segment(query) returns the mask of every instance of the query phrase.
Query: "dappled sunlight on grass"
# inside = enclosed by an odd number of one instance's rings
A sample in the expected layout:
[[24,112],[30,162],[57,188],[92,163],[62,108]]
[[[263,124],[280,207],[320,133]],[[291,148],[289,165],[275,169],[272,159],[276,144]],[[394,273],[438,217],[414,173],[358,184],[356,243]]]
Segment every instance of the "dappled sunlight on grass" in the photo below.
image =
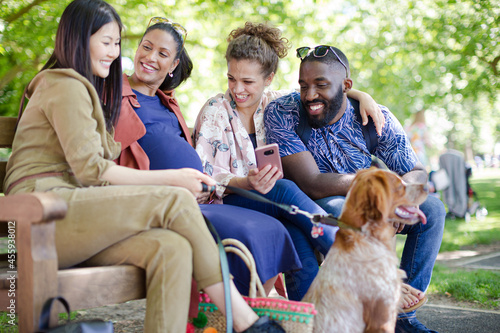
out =
[[472,246],[478,244],[488,244],[500,240],[500,219],[488,218],[482,221],[478,221],[474,218],[467,224],[464,219],[458,219],[454,220],[448,219],[446,221],[442,244],[440,252],[457,250],[465,246]]
[[[486,191],[482,193],[481,192],[481,197],[487,199],[496,199],[496,193],[492,191]],[[494,185],[496,186],[500,186],[500,184],[496,184],[498,185]]]
[[496,217],[500,217],[500,168],[495,169],[488,169],[478,170],[474,172],[470,180],[470,184],[472,188],[476,194],[478,199],[481,204],[485,206],[491,214],[496,215]]
[[468,223],[464,219],[447,219],[446,221],[442,244],[440,252],[457,250],[467,246],[473,246],[479,244],[490,244],[493,242],[500,241],[500,169],[484,169],[474,171],[469,183],[477,196],[477,201],[488,210],[488,215],[481,219],[477,219],[474,215]]
[[428,293],[436,293],[450,296],[458,300],[477,302],[491,308],[498,308],[500,305],[500,272],[496,271],[479,270],[469,271],[462,269],[452,269],[436,263],[433,273],[431,285],[429,286]]
[[484,222],[482,222],[477,224],[469,223],[463,224],[458,227],[458,231],[466,232],[485,231],[498,228],[500,227],[500,221],[495,221],[490,223]]
[[489,179],[496,178],[497,182],[500,182],[500,168],[484,168],[482,169],[476,169],[472,171],[472,180]]

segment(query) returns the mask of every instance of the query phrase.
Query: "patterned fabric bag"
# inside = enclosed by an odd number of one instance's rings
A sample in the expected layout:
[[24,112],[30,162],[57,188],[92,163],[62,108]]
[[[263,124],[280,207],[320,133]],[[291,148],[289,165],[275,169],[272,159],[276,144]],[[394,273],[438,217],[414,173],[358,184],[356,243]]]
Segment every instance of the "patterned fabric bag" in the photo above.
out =
[[[287,300],[282,298],[269,298],[265,296],[264,289],[260,280],[257,275],[255,262],[251,253],[244,244],[235,239],[222,239],[226,252],[231,252],[237,254],[245,263],[250,271],[250,282],[249,297],[243,297],[253,310],[260,316],[268,315],[271,319],[278,321],[287,333],[313,333],[314,317],[316,313],[314,304]],[[219,333],[226,331],[226,321],[224,316],[212,302],[206,294],[200,293],[199,313],[197,318],[191,319],[186,332],[204,333],[202,332]]]

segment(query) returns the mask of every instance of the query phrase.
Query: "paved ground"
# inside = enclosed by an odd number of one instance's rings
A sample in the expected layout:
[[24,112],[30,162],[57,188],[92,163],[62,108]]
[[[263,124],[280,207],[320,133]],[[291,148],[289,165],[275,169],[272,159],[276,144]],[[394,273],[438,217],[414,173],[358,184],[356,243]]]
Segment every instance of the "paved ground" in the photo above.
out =
[[[441,333],[453,333],[457,332],[478,333],[487,333],[500,332],[500,311],[491,311],[460,307],[447,304],[435,304],[440,302],[432,302],[432,297],[431,300],[417,312],[418,319],[428,327],[433,329]],[[444,253],[439,255],[438,262],[445,264],[452,267],[462,267],[472,269],[481,269],[500,270],[500,244],[495,244],[490,247],[490,250],[469,250]]]
[[[500,333],[500,311],[484,310],[475,309],[470,306],[447,300],[446,297],[434,297],[430,294],[428,303],[417,311],[417,316],[422,323],[440,333]],[[115,322],[115,333],[129,333],[142,332],[145,304],[144,299],[123,304],[88,310],[81,312],[81,316],[87,318],[103,318]],[[495,244],[486,248],[452,252],[440,254],[438,262],[451,266],[458,266],[476,269],[489,269],[500,270],[500,244]]]
[[488,311],[472,309],[466,309],[452,306],[440,305],[434,305],[430,302],[417,311],[417,318],[428,327],[441,333],[487,333],[500,332],[500,311]]

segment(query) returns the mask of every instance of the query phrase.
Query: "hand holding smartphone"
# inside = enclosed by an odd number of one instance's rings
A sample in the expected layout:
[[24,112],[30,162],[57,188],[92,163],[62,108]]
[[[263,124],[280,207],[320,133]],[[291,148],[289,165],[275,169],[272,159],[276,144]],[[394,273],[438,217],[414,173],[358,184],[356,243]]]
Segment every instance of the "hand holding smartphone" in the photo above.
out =
[[278,144],[274,143],[275,144],[270,144],[263,146],[255,148],[255,153],[257,162],[257,166],[259,170],[267,165],[270,165],[277,168],[282,174],[280,178],[283,178],[283,174],[281,160],[279,153],[279,148]]

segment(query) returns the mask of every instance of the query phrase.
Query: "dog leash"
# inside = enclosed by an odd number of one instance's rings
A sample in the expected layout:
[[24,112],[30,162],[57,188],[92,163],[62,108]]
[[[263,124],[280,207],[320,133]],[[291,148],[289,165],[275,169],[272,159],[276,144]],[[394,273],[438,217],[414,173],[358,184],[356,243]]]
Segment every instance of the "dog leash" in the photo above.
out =
[[[359,231],[361,229],[345,224],[331,214],[324,215],[320,214],[312,214],[304,210],[300,210],[297,206],[277,203],[251,191],[223,184],[217,183],[217,185],[227,188],[234,193],[252,200],[258,201],[276,206],[288,212],[289,214],[294,215],[300,214],[309,218],[314,225],[312,232],[312,237],[315,238],[322,234],[322,228],[318,226],[319,223],[336,227],[350,229]],[[387,166],[378,158],[372,154],[371,159],[371,166],[375,166],[379,168],[388,170]],[[216,188],[216,186],[209,186],[202,182],[202,192],[208,192],[212,195]]]
[[[313,214],[307,211],[301,210],[297,206],[278,203],[268,199],[261,195],[247,190],[228,185],[217,184],[228,189],[234,193],[252,200],[258,201],[276,206],[284,210],[292,215],[300,214],[305,216],[310,219],[313,224],[312,237],[315,238],[323,234],[323,229],[319,226],[320,222],[322,224],[344,228],[359,230],[359,229],[346,224],[335,217],[331,214],[324,215],[322,214]],[[206,185],[202,188],[207,192],[211,192],[215,190],[215,186],[208,186]]]

